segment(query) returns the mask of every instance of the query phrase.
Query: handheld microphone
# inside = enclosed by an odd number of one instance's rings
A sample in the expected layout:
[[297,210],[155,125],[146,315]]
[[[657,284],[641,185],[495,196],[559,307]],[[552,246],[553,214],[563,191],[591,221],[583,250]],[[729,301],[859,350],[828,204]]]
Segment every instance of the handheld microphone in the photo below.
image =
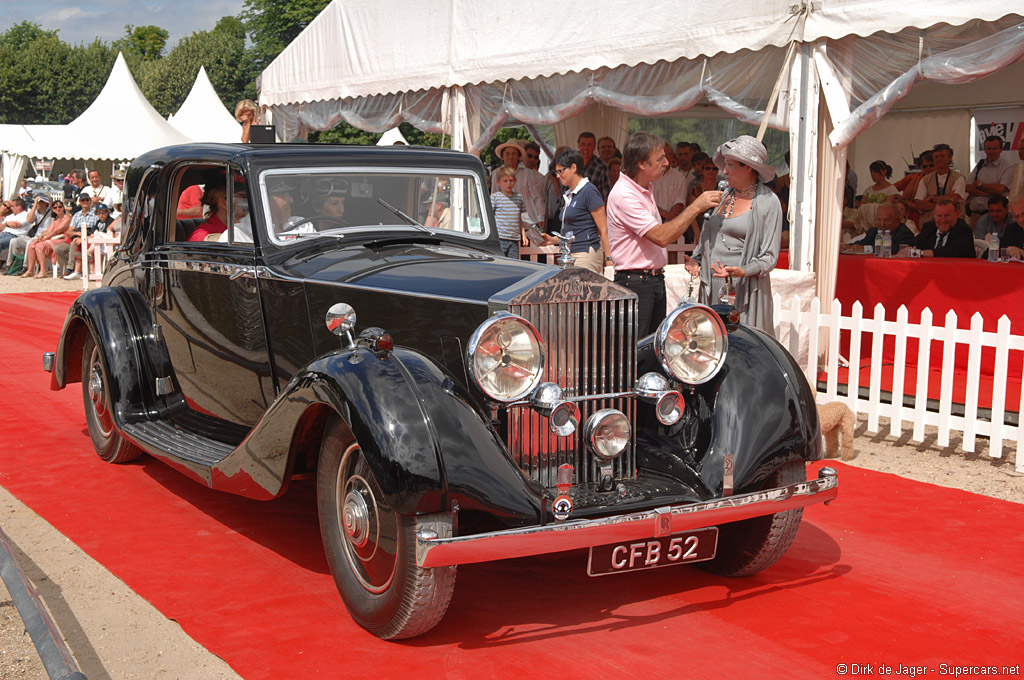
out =
[[[722,180],[718,182],[717,189],[719,191],[725,192],[729,187],[728,180]],[[713,206],[706,211],[703,218],[705,221],[709,219],[713,213],[717,206]],[[723,195],[722,199],[724,200],[725,196]]]

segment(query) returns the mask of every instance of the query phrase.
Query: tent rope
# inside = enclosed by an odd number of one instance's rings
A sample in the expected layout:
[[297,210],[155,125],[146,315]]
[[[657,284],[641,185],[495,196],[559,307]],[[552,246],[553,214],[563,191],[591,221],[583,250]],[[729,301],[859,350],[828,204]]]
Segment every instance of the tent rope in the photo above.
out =
[[783,64],[770,96],[767,106],[756,137],[758,141],[762,141],[772,112],[775,106],[781,87],[784,77],[788,72],[792,57],[793,57],[797,43],[796,41],[791,41],[788,48]]

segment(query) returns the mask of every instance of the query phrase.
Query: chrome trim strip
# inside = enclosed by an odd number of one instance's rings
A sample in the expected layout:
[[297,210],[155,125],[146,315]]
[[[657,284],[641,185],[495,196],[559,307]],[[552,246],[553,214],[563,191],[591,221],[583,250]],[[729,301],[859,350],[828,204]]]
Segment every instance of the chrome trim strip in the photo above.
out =
[[821,467],[817,479],[786,486],[692,504],[659,508],[623,515],[592,520],[578,520],[549,525],[486,533],[463,537],[441,538],[425,533],[417,534],[416,558],[418,566],[425,568],[515,558],[550,553],[674,534],[804,507],[819,502],[828,503],[838,496],[838,474],[834,468]]

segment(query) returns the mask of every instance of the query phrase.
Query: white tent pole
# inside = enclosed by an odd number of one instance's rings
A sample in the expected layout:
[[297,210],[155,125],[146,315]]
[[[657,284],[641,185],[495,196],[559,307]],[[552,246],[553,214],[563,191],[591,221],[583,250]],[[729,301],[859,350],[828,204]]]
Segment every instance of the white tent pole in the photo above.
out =
[[791,69],[789,103],[795,110],[790,111],[789,119],[791,155],[790,171],[791,191],[788,218],[790,222],[790,269],[798,271],[808,271],[812,269],[814,246],[813,234],[815,221],[815,181],[817,174],[815,149],[816,145],[818,93],[816,80],[813,75],[809,44],[803,43]]

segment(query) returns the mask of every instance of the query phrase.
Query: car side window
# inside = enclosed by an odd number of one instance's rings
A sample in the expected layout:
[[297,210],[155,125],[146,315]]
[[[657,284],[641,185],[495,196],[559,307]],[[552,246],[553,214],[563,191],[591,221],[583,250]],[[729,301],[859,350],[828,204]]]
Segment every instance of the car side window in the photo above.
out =
[[140,184],[140,188],[131,202],[129,212],[131,216],[126,235],[124,247],[135,256],[153,246],[155,239],[153,215],[155,211],[160,172],[152,168],[144,176]]

